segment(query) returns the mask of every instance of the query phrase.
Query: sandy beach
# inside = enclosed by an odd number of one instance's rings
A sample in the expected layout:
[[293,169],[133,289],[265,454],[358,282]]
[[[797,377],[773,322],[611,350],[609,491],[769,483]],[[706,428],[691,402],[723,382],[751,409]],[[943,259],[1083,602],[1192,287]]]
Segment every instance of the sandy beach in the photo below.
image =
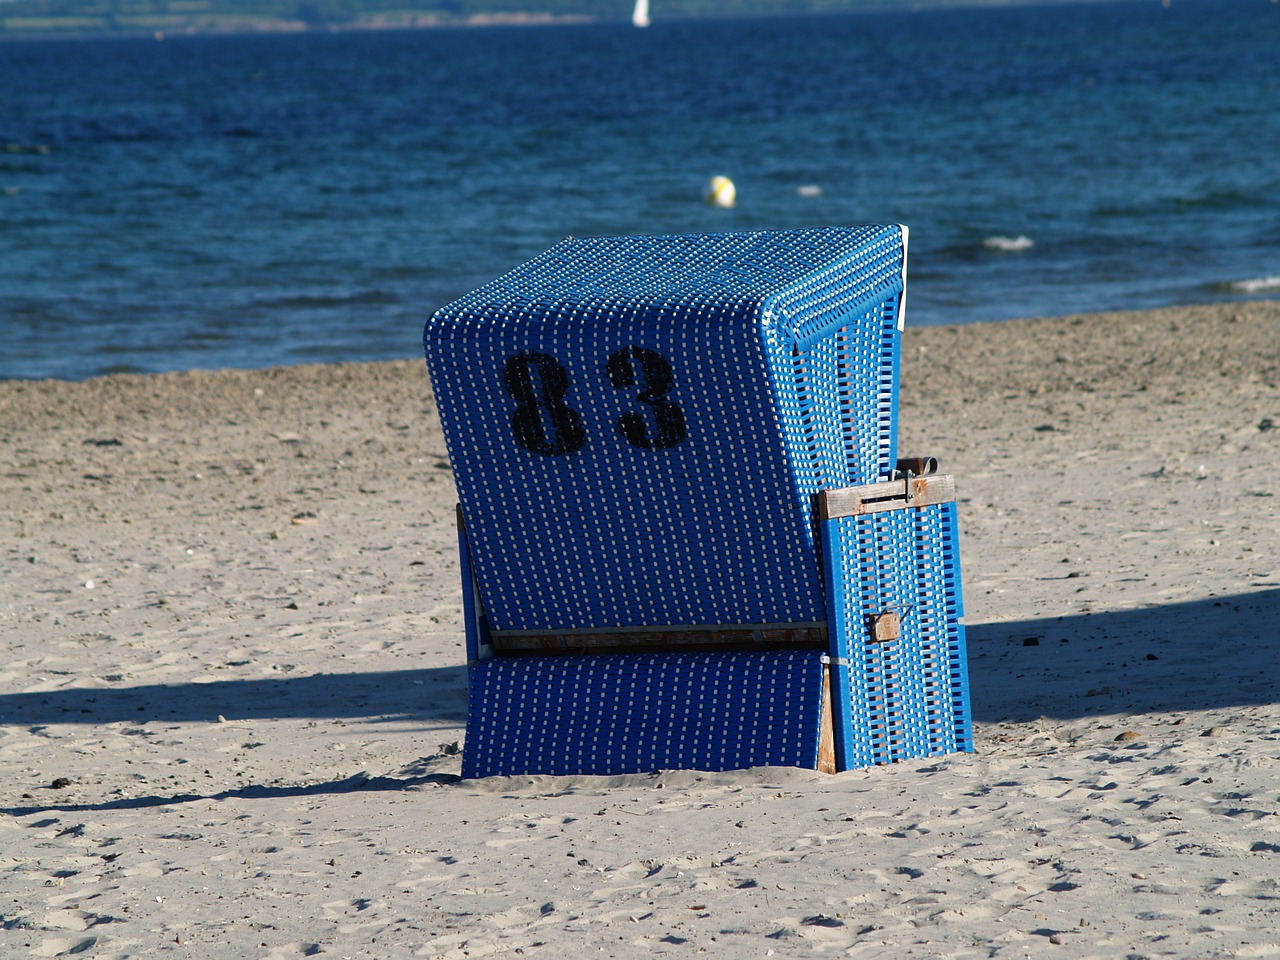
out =
[[80,382],[0,381],[0,956],[265,958],[762,956],[1196,958],[1280,956],[1280,572],[1280,301],[906,330],[900,452],[935,455],[958,482],[976,752],[830,776],[797,769],[459,781],[466,689],[451,474],[422,361],[117,377]]

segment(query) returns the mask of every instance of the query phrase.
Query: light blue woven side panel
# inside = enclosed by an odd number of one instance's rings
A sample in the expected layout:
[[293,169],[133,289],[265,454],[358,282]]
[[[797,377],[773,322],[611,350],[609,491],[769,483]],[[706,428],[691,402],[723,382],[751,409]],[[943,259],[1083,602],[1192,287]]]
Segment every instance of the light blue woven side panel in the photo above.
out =
[[864,227],[857,245],[802,282],[771,297],[765,304],[767,351],[788,446],[798,476],[798,496],[804,502],[820,489],[857,485],[887,478],[897,460],[897,400],[901,332],[898,328],[904,286],[905,246],[901,227]]
[[[893,460],[893,390],[896,380],[895,338],[896,294],[838,332],[822,335],[808,348],[819,360],[807,388],[773,354],[781,321],[814,336],[841,305],[880,294],[901,271],[901,230],[895,226],[678,237],[597,238],[564,243],[438,312],[424,331],[424,346],[467,525],[476,576],[493,629],[565,629],[637,625],[785,622],[823,619],[824,604],[808,497],[822,486],[842,485]],[[627,438],[626,423],[645,438],[661,435],[660,405],[679,409],[681,440],[642,450]],[[538,437],[551,451],[520,440],[514,419],[526,415]],[[641,368],[656,355],[662,365],[657,397]],[[619,385],[618,366],[634,380]]]
[[[960,583],[954,502],[823,521],[832,576],[839,579],[829,612],[833,655],[849,663],[838,674],[841,686],[833,691],[838,701],[837,715],[848,718],[837,730],[838,758],[844,769],[972,749],[963,627],[960,622]],[[887,642],[870,642],[869,616],[895,611],[901,619],[901,637]]]
[[767,765],[815,768],[817,761],[823,687],[823,651],[671,653],[489,659],[470,666],[470,704],[463,758],[464,778],[500,775],[613,775],[665,769],[731,770]]
[[948,641],[951,651],[949,680],[952,688],[953,724],[957,751],[970,752],[974,750],[964,617],[963,597],[960,568],[959,528],[956,502],[941,505],[943,510],[939,520],[941,534],[944,540],[942,561],[945,569],[954,572],[954,576],[947,577],[944,581]]

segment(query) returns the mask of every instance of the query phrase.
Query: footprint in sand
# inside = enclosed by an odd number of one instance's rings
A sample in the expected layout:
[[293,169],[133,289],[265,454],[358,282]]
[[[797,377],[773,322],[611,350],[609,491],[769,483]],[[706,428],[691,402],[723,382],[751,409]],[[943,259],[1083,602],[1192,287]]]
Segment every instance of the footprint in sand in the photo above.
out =
[[49,938],[37,943],[33,942],[28,955],[32,957],[53,957],[83,955],[91,955],[90,952],[98,942],[97,936],[79,939]]

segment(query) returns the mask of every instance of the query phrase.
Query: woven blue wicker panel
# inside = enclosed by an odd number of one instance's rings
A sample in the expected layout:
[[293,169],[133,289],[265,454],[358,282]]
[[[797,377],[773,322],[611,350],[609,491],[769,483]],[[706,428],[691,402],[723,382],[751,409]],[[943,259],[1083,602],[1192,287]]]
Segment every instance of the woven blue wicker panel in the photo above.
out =
[[896,383],[905,240],[902,227],[876,226],[737,234],[569,240],[438,312],[425,326],[424,346],[467,526],[474,568],[490,626],[497,630],[814,621],[824,617],[823,591],[808,500],[820,488],[874,480],[886,475],[896,457]]
[[[824,539],[828,556],[832,655],[839,660],[833,678],[837,758],[842,770],[973,749],[965,651],[955,502],[948,502],[823,521]],[[899,614],[902,636],[886,642],[872,642],[868,618],[887,612]]]
[[821,273],[796,294],[779,298],[772,308],[786,315],[807,317],[797,325],[776,324],[766,328],[767,352],[802,504],[807,507],[811,494],[820,489],[868,483],[887,477],[896,462],[897,406],[905,236],[900,250],[887,235],[861,249],[854,271],[869,280],[855,295],[830,303]]
[[798,651],[618,654],[564,657],[494,658],[471,664],[467,733],[463,757],[463,777],[534,774],[563,775],[610,775],[666,769],[730,770],[765,765],[813,767],[817,764],[823,682],[823,650]]

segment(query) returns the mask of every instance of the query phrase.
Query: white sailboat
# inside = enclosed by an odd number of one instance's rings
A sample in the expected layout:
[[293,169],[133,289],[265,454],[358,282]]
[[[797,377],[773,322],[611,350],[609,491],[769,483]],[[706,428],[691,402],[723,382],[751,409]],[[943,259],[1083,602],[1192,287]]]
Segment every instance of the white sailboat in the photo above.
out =
[[649,7],[648,0],[636,0],[632,18],[633,26],[642,28],[650,26]]

